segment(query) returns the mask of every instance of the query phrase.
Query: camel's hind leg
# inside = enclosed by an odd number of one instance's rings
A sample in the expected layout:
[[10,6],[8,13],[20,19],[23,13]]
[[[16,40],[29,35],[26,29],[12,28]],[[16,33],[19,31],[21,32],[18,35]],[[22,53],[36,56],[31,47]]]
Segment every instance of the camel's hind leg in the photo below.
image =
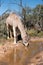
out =
[[10,29],[10,37],[12,40],[13,36],[13,29],[11,25],[9,29]]
[[13,30],[14,38],[14,44],[18,43],[17,42],[16,35],[16,27],[13,26]]
[[7,28],[7,39],[11,38],[10,37],[10,33],[9,26],[10,25],[6,24]]

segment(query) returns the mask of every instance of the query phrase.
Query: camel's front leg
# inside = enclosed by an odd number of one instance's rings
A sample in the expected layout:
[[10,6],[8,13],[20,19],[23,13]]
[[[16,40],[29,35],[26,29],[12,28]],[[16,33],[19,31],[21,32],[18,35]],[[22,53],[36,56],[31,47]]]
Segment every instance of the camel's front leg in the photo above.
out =
[[14,36],[14,44],[16,44],[16,27],[13,26],[13,30]]

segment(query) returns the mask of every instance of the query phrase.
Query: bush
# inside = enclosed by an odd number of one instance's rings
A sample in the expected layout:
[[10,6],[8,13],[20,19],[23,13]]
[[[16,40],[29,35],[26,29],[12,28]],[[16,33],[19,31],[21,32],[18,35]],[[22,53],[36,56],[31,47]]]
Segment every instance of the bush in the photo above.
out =
[[37,31],[33,29],[29,30],[26,32],[31,36],[37,36]]
[[43,31],[40,31],[38,34],[37,30],[31,29],[29,30],[27,30],[27,35],[28,33],[30,37],[31,36],[43,37]]
[[43,37],[43,31],[41,31],[41,32],[37,34],[38,35],[36,36]]

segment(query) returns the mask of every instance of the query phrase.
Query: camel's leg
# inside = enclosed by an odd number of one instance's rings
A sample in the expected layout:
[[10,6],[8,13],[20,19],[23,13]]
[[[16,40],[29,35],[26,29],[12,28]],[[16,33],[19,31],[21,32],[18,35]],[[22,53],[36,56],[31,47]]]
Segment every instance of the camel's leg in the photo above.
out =
[[21,33],[21,36],[23,40],[23,43],[26,47],[28,44],[28,40],[27,42],[28,38],[26,32],[23,25],[21,21],[18,23],[18,27]]
[[16,44],[16,27],[13,26],[13,30],[14,38],[14,44]]
[[7,39],[9,39],[10,32],[8,23],[6,26],[7,26]]
[[10,31],[10,38],[12,39],[13,38],[12,35],[13,34],[11,30]]
[[12,40],[13,36],[13,30],[12,26],[9,26],[10,33],[10,37]]

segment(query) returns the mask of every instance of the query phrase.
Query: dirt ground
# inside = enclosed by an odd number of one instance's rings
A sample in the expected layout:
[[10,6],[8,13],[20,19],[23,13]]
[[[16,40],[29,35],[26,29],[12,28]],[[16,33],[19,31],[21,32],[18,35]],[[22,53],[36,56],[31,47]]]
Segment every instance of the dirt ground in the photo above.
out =
[[43,65],[43,38],[37,38],[39,37],[35,38],[31,38],[29,41],[29,46],[27,47],[26,48],[20,40],[17,44],[18,45],[13,44],[13,40],[9,39],[9,40],[4,39],[0,39],[0,65]]

